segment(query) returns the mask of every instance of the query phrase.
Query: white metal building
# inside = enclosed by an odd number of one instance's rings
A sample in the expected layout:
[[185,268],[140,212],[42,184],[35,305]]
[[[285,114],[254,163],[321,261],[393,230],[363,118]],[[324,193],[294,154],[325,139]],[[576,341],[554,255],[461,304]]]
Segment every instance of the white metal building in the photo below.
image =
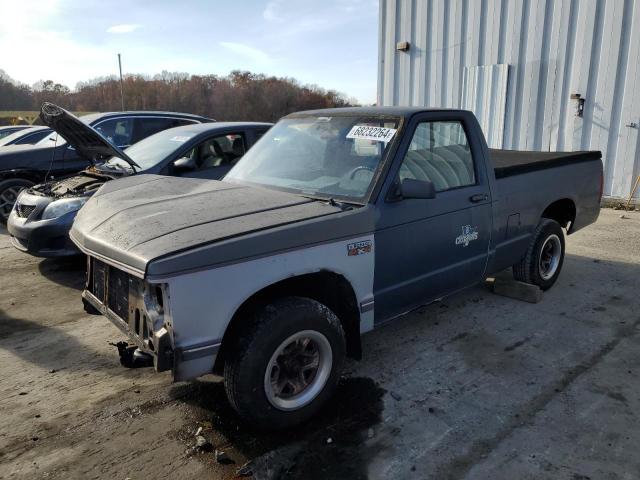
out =
[[[640,1],[632,0],[380,0],[378,102],[382,105],[414,105],[471,109],[478,117],[491,147],[538,150],[602,150],[605,167],[605,195],[620,198],[628,197],[640,169]],[[640,199],[640,190],[634,196]]]

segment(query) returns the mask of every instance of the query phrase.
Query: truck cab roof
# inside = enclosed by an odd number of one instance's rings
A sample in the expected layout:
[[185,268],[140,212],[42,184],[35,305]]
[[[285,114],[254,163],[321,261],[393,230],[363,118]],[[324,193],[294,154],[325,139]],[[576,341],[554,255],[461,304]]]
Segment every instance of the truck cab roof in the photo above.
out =
[[441,108],[409,107],[395,106],[369,106],[367,107],[354,107],[334,108],[310,110],[293,113],[284,118],[294,118],[300,116],[315,115],[319,116],[340,115],[384,116],[391,116],[409,118],[416,114],[426,112],[466,112],[465,110]]

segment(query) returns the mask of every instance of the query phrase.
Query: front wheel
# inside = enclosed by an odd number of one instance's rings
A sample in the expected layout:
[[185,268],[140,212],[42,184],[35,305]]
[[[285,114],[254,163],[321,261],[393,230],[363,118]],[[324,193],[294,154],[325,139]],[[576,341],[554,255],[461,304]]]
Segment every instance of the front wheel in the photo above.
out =
[[289,297],[271,303],[255,314],[251,327],[237,339],[224,368],[224,384],[230,403],[241,417],[259,427],[268,429],[288,428],[303,422],[313,416],[333,394],[341,372],[346,350],[345,336],[340,321],[332,311],[315,300],[299,297]]
[[513,274],[515,279],[526,283],[537,285],[543,290],[547,290],[553,286],[559,276],[563,264],[565,253],[565,244],[564,233],[560,224],[554,220],[543,218],[538,225],[532,237],[530,244],[524,257],[521,261],[513,266]]

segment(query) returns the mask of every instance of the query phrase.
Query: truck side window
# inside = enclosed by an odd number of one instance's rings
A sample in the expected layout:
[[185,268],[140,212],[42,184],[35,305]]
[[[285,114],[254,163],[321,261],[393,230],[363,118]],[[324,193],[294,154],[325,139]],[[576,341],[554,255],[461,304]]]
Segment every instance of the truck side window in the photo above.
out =
[[462,123],[455,121],[440,121],[438,122],[423,122],[418,124],[406,155],[400,169],[399,176],[401,181],[406,178],[420,180],[428,180],[432,182],[438,192],[471,185],[476,184],[474,164],[469,144]]

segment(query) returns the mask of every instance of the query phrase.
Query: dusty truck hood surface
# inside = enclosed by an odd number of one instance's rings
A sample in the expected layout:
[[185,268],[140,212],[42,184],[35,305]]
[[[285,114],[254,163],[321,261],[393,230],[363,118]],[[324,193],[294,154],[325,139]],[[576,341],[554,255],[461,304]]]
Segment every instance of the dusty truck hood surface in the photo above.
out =
[[[133,273],[169,274],[173,272],[228,261],[238,254],[238,249],[217,249],[217,244],[233,242],[256,233],[321,217],[341,216],[342,209],[327,203],[288,193],[220,181],[169,177],[154,175],[138,175],[105,184],[78,213],[70,234],[73,241],[86,252],[105,259]],[[152,260],[198,248],[205,249],[196,261],[192,258],[149,272],[148,265]],[[265,245],[276,240],[263,237],[260,242],[262,248],[276,250],[290,245]],[[285,243],[296,240],[289,231]],[[252,248],[242,247],[245,253]],[[215,251],[210,248],[213,243]]]

